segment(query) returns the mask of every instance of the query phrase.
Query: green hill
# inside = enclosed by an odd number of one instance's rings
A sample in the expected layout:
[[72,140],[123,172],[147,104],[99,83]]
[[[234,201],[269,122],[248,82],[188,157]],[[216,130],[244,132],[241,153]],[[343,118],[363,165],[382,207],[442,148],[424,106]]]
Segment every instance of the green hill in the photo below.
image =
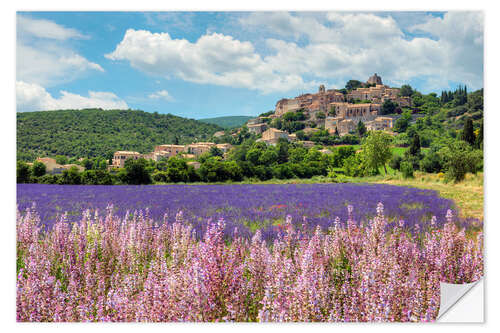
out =
[[210,124],[215,124],[227,129],[232,128],[240,127],[244,125],[248,120],[255,118],[256,117],[246,116],[227,116],[225,117],[221,117],[209,118],[199,119],[199,121]]
[[17,159],[32,160],[39,156],[48,156],[63,155],[71,157],[83,157],[108,156],[118,150],[130,150],[144,153],[152,151],[155,145],[173,143],[177,140],[181,144],[190,143],[197,140],[202,141],[209,139],[215,131],[219,131],[223,128],[213,124],[209,124],[192,119],[188,119],[168,114],[149,113],[137,110],[116,110],[87,109],[83,110],[65,110],[17,113]]

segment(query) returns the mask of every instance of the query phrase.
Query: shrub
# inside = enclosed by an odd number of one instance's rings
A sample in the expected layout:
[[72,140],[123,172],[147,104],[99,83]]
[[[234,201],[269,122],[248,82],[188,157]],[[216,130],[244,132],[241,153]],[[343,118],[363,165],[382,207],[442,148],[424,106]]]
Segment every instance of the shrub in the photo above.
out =
[[400,165],[402,161],[403,160],[401,156],[397,155],[393,155],[392,159],[390,160],[389,165],[392,169],[397,170],[401,169],[400,168]]
[[437,152],[428,152],[420,162],[420,169],[426,172],[431,173],[435,173],[440,172],[443,166],[443,162],[441,157],[440,156]]
[[404,161],[405,162],[401,162],[400,169],[400,170],[402,173],[404,178],[406,179],[410,178],[414,178],[414,172],[412,164],[408,162]]

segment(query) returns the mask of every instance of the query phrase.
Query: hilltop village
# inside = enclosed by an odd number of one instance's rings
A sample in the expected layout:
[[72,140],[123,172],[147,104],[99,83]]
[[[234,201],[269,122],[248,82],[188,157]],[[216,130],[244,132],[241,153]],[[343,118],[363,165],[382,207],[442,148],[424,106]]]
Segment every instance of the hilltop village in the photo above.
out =
[[[266,117],[259,117],[249,120],[246,125],[249,132],[258,136],[257,142],[263,142],[274,145],[281,139],[285,139],[289,141],[297,141],[297,135],[269,126],[274,119],[281,119],[292,113],[300,113],[304,118],[303,122],[311,126],[302,129],[307,133],[315,132],[323,128],[333,135],[343,136],[355,132],[357,126],[360,121],[365,124],[367,131],[384,130],[391,130],[393,126],[393,118],[379,115],[383,102],[390,101],[399,107],[411,107],[411,98],[406,96],[400,96],[400,89],[387,86],[382,83],[382,78],[375,73],[363,85],[347,93],[333,89],[326,90],[324,85],[320,85],[317,93],[306,93],[291,99],[282,99],[277,102],[274,112]],[[156,146],[153,152],[145,154],[129,151],[115,151],[110,168],[122,168],[126,159],[130,158],[137,159],[142,157],[149,160],[158,161],[163,158],[167,158],[181,154],[185,159],[194,159],[209,151],[214,147],[220,149],[224,155],[232,148],[232,144],[224,143],[217,144],[213,142],[199,142],[186,145],[165,144]],[[314,142],[308,141],[298,141],[308,148],[314,146]],[[214,137],[222,136],[225,132],[215,132]],[[198,167],[199,163],[192,161],[193,166]]]
[[[256,136],[256,141],[276,146],[280,139],[298,143],[307,148],[314,147],[315,141],[301,140],[297,136],[298,131],[278,129],[276,125],[294,116],[301,125],[300,132],[310,134],[325,129],[329,134],[341,137],[355,133],[361,121],[364,125],[367,131],[379,131],[383,130],[392,133],[394,117],[381,115],[382,104],[389,102],[398,108],[411,107],[412,103],[410,96],[401,96],[399,88],[392,88],[383,84],[382,78],[375,73],[364,83],[360,82],[360,86],[349,91],[345,89],[326,89],[324,85],[320,85],[317,93],[306,93],[290,99],[284,98],[277,101],[274,112],[250,120],[243,126],[247,132]],[[114,152],[111,162],[108,166],[108,170],[123,168],[127,159],[137,159],[142,158],[156,162],[176,156],[181,156],[190,162],[187,163],[197,169],[200,165],[198,158],[214,149],[219,150],[223,159],[233,146],[229,143],[203,142],[194,142],[186,145],[172,144],[164,144],[155,146],[152,152],[144,153],[122,150]],[[48,172],[57,174],[76,165],[74,164],[60,165],[52,158],[37,158],[37,161],[45,164]],[[223,130],[213,134],[214,141],[226,134]],[[240,128],[230,134],[234,137],[239,135],[243,128]],[[325,153],[329,153],[328,149],[321,149]]]
[[[302,112],[313,127],[306,127],[303,131],[310,132],[322,127],[332,134],[343,136],[355,131],[358,123],[363,122],[367,130],[390,130],[393,126],[393,118],[380,115],[382,104],[388,100],[400,107],[411,107],[411,98],[407,96],[400,96],[400,89],[383,85],[381,77],[374,73],[363,86],[348,92],[331,89],[326,90],[324,85],[320,86],[318,92],[314,94],[303,94],[292,99],[281,99],[276,104],[274,114],[269,115],[270,119],[280,118],[290,112]],[[286,137],[290,140],[294,140],[293,134],[288,136],[282,131],[270,128],[266,124],[263,118],[258,118],[249,122],[247,126],[250,132],[257,134],[262,134],[262,141],[273,143],[281,137]]]

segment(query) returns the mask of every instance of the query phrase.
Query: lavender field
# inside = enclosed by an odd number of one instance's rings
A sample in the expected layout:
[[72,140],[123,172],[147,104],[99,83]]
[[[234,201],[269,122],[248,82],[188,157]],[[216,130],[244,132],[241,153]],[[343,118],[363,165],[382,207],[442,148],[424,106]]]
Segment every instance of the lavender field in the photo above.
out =
[[60,186],[18,184],[17,247],[17,321],[337,321],[435,321],[439,308],[439,282],[462,283],[475,281],[483,275],[483,240],[481,223],[456,219],[453,202],[439,197],[435,191],[385,185],[331,184],[289,185],[157,186]]
[[227,236],[237,228],[241,235],[250,237],[257,229],[261,229],[263,239],[272,240],[281,229],[286,216],[290,215],[296,227],[306,226],[313,229],[318,225],[327,230],[338,216],[341,221],[347,221],[347,205],[353,206],[353,217],[357,222],[367,221],[369,217],[373,217],[377,204],[383,201],[386,214],[390,222],[397,222],[403,218],[408,228],[425,228],[432,216],[436,216],[439,225],[443,225],[448,208],[455,211],[454,203],[450,200],[439,197],[436,191],[379,184],[322,184],[280,185],[181,185],[155,186],[69,186],[33,184],[17,184],[17,201],[19,210],[23,211],[34,204],[44,226],[51,226],[61,214],[67,213],[66,220],[70,222],[80,221],[83,211],[89,209],[93,214],[96,210],[103,214],[108,206],[112,205],[114,214],[122,218],[127,214],[142,213],[161,223],[174,221],[177,215],[181,213],[185,222],[191,224],[200,237],[205,231],[209,221],[215,222],[224,218]]

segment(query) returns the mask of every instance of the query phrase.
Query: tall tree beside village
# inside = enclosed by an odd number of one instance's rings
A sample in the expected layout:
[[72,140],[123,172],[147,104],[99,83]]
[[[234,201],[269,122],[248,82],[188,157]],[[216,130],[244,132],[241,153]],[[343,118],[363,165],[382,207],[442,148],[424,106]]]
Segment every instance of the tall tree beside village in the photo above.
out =
[[366,134],[367,130],[365,125],[360,119],[357,125],[357,132],[360,137],[362,137]]
[[466,123],[465,121],[464,127],[462,133],[461,139],[464,141],[468,142],[470,145],[474,145],[476,140],[473,127],[473,122],[471,118],[467,118]]
[[416,132],[413,138],[412,142],[409,148],[409,154],[415,156],[419,155],[421,151],[420,137],[419,136]]

